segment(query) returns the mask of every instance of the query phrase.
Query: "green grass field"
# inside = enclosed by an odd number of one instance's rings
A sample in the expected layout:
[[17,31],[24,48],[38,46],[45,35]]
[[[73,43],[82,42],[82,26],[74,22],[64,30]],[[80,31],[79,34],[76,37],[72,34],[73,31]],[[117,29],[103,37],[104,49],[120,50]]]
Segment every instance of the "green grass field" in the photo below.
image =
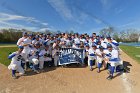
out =
[[138,48],[137,48],[133,46],[131,46],[121,45],[120,48],[127,54],[132,58],[138,62],[139,64],[140,62],[140,47]]
[[1,63],[7,66],[10,64],[10,60],[7,58],[10,52],[13,52],[17,50],[17,47],[10,47],[12,48],[8,47],[4,47],[6,48],[0,47],[0,63]]
[[0,44],[0,46],[16,46],[16,44]]

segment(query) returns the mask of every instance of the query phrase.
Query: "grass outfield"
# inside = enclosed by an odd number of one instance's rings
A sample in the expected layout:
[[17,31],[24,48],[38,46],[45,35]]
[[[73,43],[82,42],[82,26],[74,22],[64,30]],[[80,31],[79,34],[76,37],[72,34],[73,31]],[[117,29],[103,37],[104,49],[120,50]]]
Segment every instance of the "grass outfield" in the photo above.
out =
[[7,66],[10,64],[10,60],[7,58],[10,52],[13,52],[17,50],[17,47],[0,47],[0,63],[1,63]]
[[0,46],[16,46],[16,44],[0,44]]
[[140,62],[140,47],[131,46],[121,45],[120,48],[127,54],[132,58],[138,62],[139,64]]

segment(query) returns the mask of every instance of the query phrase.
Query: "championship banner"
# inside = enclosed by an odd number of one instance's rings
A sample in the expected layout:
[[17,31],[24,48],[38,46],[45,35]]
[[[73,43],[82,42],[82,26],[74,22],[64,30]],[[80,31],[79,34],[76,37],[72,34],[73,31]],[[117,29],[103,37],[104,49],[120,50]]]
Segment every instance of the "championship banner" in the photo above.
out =
[[76,63],[84,64],[84,59],[85,53],[84,49],[68,48],[61,48],[59,55],[59,62],[58,60],[59,64],[59,65],[63,65],[67,64]]

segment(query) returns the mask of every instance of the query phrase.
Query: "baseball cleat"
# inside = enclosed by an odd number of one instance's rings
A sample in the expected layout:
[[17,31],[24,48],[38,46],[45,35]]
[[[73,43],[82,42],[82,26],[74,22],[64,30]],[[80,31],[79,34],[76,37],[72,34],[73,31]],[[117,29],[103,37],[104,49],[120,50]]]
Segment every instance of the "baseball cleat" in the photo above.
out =
[[16,75],[12,75],[12,76],[13,79],[17,79],[17,76]]
[[20,74],[20,76],[26,76],[28,74],[23,73],[25,74]]
[[33,71],[38,74],[41,73],[37,70]]
[[97,73],[100,73],[100,70],[97,70]]
[[90,68],[90,71],[93,71],[93,68]]
[[108,80],[112,80],[113,78],[112,74],[111,76],[110,74],[107,78]]

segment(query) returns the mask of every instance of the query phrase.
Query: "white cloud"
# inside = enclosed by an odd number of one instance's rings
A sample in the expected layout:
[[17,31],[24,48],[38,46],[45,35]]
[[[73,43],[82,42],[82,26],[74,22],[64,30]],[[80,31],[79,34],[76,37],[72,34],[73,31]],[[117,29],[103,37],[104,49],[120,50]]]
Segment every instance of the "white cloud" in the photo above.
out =
[[100,0],[100,1],[102,5],[103,9],[107,10],[111,8],[112,4],[111,5],[111,0]]
[[11,23],[2,21],[0,21],[0,29],[5,28],[10,28],[21,29],[25,29],[34,31],[38,29],[35,27],[31,27],[18,24]]
[[15,15],[11,15],[4,13],[0,13],[0,20],[4,21],[17,20],[22,20],[26,18],[26,17]]
[[[69,8],[67,4],[66,5],[66,0],[45,0],[48,1],[48,2],[59,14],[62,18],[67,19],[68,19],[79,24],[82,24],[91,18],[98,24],[104,23],[103,22],[103,21],[95,16],[93,14],[93,16],[89,14],[88,14],[80,9],[76,7],[75,9],[73,6],[73,10]],[[101,0],[101,2],[104,7],[108,5],[109,1],[110,0]]]
[[74,22],[75,21],[79,24],[83,24],[87,19],[88,15],[83,12],[79,12],[79,15],[75,18]]
[[48,2],[61,16],[62,17],[69,19],[72,19],[73,17],[73,16],[70,9],[68,7],[65,1],[66,0],[48,0]]
[[48,30],[48,28],[43,28],[39,29],[40,33],[41,32]]
[[115,8],[115,13],[118,14],[122,13],[124,10],[123,8]]
[[131,26],[137,23],[137,21],[133,21],[119,26],[116,26],[120,28],[124,28],[130,26]]
[[129,26],[134,24],[136,22],[129,22],[131,23],[124,24],[119,27],[124,27]]
[[47,23],[42,23],[42,24],[47,26],[49,24]]
[[96,18],[96,20],[94,17],[94,21],[99,24],[103,23],[102,22],[102,21]]
[[104,28],[106,27],[97,27],[99,28],[94,27],[96,28],[92,28],[88,31],[91,32],[98,32]]
[[14,15],[5,13],[0,13],[0,20],[2,21],[6,21],[19,20],[27,22],[34,25],[38,25],[47,26],[48,24],[49,23],[45,23],[38,20],[32,17],[27,17],[18,15]]
[[107,6],[108,5],[108,1],[110,0],[100,0],[103,6]]
[[[73,11],[76,11],[74,12],[73,13],[72,15],[72,10],[67,6],[66,1],[67,0],[47,0],[50,5],[57,11],[62,18],[71,20],[72,21],[79,23],[77,24],[82,24],[87,20],[90,18],[91,18],[91,16],[86,13],[83,11],[81,11],[78,7],[78,9],[73,7]],[[92,16],[93,20],[98,24],[102,23],[103,22],[99,19],[97,18],[93,18]],[[103,0],[101,0],[103,4],[106,5],[108,5],[106,3],[108,2],[105,0],[102,1]]]
[[[48,25],[48,23],[42,22],[32,17],[27,17],[18,15],[14,15],[5,13],[0,13],[0,28],[10,28],[23,29],[23,28],[26,29],[34,31],[43,27],[49,26]],[[23,22],[29,23],[35,25],[35,27],[31,26],[31,27],[25,25],[17,24],[11,21],[15,21],[16,20]]]

